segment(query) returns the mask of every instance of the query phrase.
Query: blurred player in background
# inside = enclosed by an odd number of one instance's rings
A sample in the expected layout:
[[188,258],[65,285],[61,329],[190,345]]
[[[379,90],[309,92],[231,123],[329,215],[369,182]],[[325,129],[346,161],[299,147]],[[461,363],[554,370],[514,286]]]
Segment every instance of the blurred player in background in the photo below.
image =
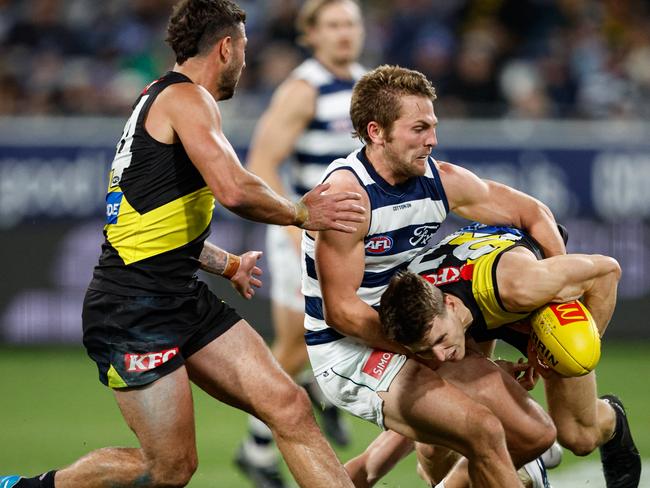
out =
[[[248,168],[268,183],[276,192],[289,198],[299,197],[315,186],[328,164],[359,146],[359,142],[352,137],[352,126],[349,116],[350,101],[353,85],[365,71],[357,62],[362,46],[364,34],[360,9],[354,0],[307,0],[301,8],[297,21],[302,43],[312,51],[312,56],[295,69],[289,78],[278,87],[267,110],[258,123],[249,153]],[[271,276],[271,301],[275,337],[272,352],[284,370],[292,377],[297,377],[305,367],[307,357],[304,339],[304,300],[300,290],[301,282],[300,246],[301,230],[272,226],[267,228],[267,253]],[[268,427],[252,416],[249,421],[249,437],[242,445],[237,455],[237,465],[259,486],[283,486],[278,469],[277,456]],[[349,435],[336,409],[322,395],[312,378],[305,385],[316,405],[325,404],[317,410],[322,414],[324,431],[337,445],[348,445]]]
[[[436,371],[444,378],[491,409],[503,422],[507,435],[526,423],[525,419],[503,403],[508,395],[518,396],[523,392],[511,387],[504,395],[496,395],[488,374],[490,361],[476,355],[477,343],[499,338],[518,348],[531,361],[527,366],[520,364],[512,373],[527,369],[519,383],[531,390],[537,378],[533,365],[537,365],[534,351],[529,354],[530,327],[522,324],[535,310],[551,302],[560,303],[581,298],[591,312],[602,337],[615,309],[620,268],[615,259],[600,255],[569,254],[545,259],[537,243],[518,229],[474,224],[446,237],[437,245],[418,256],[409,264],[408,271],[395,276],[382,297],[379,313],[384,333],[421,358],[434,359],[443,364]],[[641,467],[639,454],[633,442],[625,412],[619,399],[611,394],[598,399],[594,371],[582,377],[565,378],[545,367],[545,391],[550,414],[557,427],[559,443],[581,457],[600,447],[607,488],[636,488],[639,483]],[[387,433],[361,456],[345,465],[353,476],[366,482],[354,482],[358,486],[372,486],[397,459],[409,452],[409,440]],[[433,465],[427,462],[432,447],[417,443],[419,470],[429,482],[440,482],[452,464]],[[449,462],[455,462],[456,455],[446,457]]]
[[245,62],[245,12],[229,0],[181,0],[169,21],[167,40],[177,56],[174,68],[145,88],[138,99],[118,144],[109,179],[104,248],[86,295],[83,310],[84,345],[98,367],[100,380],[112,389],[124,418],[139,440],[140,448],[106,448],[93,451],[66,468],[33,478],[7,477],[0,479],[1,488],[47,488],[137,486],[141,487],[186,486],[197,466],[191,381],[217,399],[255,415],[270,425],[291,472],[302,487],[353,486],[316,424],[307,395],[277,365],[261,337],[234,310],[211,293],[194,275],[199,267],[229,277],[247,299],[259,283],[256,253],[234,256],[206,243],[216,198],[224,206],[243,217],[262,222],[313,229],[355,230],[346,224],[364,222],[363,209],[352,202],[360,197],[352,194],[323,195],[327,187],[319,186],[294,203],[276,194],[261,179],[244,170],[224,133],[217,101],[232,98]]

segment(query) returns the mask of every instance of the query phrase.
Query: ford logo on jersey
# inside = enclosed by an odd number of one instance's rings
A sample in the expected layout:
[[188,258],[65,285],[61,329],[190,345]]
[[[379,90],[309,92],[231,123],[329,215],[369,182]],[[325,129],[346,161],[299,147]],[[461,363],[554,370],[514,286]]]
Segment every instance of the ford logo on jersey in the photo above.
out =
[[390,250],[393,246],[393,239],[388,236],[377,236],[373,237],[366,242],[365,247],[366,251],[372,254],[382,254]]
[[121,203],[123,196],[123,192],[109,192],[106,197],[106,224],[113,224],[117,223],[118,216]]

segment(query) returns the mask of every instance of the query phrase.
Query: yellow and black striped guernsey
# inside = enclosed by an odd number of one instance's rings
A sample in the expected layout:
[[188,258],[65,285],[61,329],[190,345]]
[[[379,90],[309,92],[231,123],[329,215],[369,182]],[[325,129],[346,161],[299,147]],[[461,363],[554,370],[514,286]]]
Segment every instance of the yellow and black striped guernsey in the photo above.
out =
[[99,262],[95,269],[91,289],[123,295],[146,295],[190,293],[195,289],[199,256],[209,232],[214,203],[214,197],[200,174],[189,158],[181,143],[167,144],[156,141],[145,131],[144,122],[154,100],[169,85],[177,83],[191,83],[190,79],[180,73],[169,72],[146,87],[134,105],[133,112],[126,124],[110,170],[106,206],[105,240]]

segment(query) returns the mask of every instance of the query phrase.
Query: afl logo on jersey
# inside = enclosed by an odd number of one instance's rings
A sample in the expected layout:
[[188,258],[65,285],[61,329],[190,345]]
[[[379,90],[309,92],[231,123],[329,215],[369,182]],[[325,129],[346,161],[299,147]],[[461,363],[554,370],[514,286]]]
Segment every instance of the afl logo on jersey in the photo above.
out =
[[388,236],[377,236],[373,237],[366,242],[365,247],[366,251],[372,254],[382,254],[388,252],[393,246],[393,239]]

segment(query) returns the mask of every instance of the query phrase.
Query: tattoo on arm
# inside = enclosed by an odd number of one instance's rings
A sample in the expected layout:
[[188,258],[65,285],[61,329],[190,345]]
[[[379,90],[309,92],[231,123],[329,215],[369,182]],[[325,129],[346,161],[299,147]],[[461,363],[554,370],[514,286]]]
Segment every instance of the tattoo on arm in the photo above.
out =
[[228,259],[228,253],[216,246],[207,242],[206,241],[199,258],[201,269],[207,272],[218,275],[222,275],[226,267]]

